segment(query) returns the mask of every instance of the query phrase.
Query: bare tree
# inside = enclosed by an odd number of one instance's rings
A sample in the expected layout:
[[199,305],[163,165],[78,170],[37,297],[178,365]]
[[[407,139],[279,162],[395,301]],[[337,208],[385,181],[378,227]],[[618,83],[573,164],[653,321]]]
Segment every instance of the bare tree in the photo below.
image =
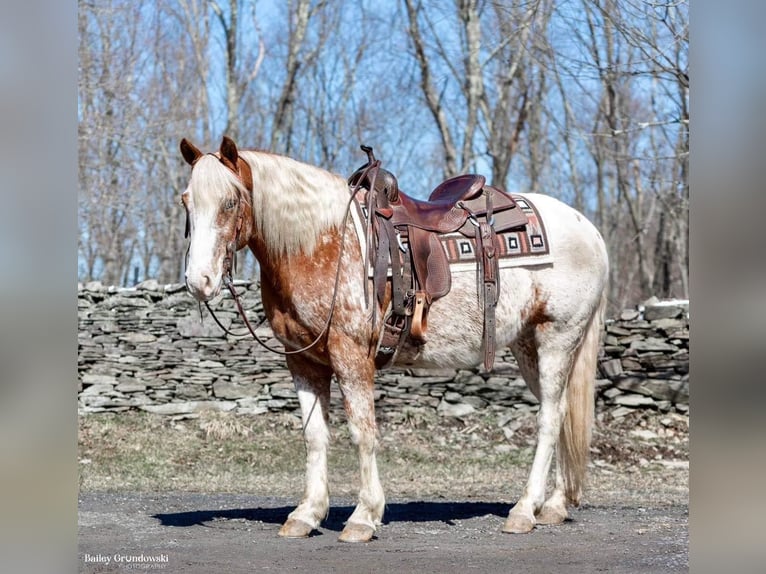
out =
[[[454,14],[439,11],[434,4],[427,6],[417,0],[405,0],[409,26],[408,33],[419,69],[420,85],[426,105],[434,119],[442,143],[446,177],[475,168],[477,159],[483,156],[489,159],[493,182],[503,186],[507,182],[512,158],[519,148],[522,133],[529,128],[530,116],[536,113],[531,104],[537,94],[535,90],[545,90],[540,69],[536,74],[531,68],[536,51],[534,44],[538,35],[544,36],[550,12],[548,3],[536,0],[523,4],[509,6],[503,3],[486,4],[477,0],[455,0]],[[454,22],[454,37],[460,40],[458,52],[454,45],[440,39],[445,34],[437,32],[433,14],[438,14],[439,26],[443,29],[445,22]],[[443,87],[437,87],[436,77],[442,78]],[[533,132],[531,142],[536,140],[539,130]],[[426,38],[430,39],[432,46],[427,45]],[[538,164],[531,161],[532,170]],[[534,85],[535,74],[539,83]],[[426,26],[427,34],[420,23]]]
[[87,64],[81,67],[79,81],[79,178],[80,182],[79,211],[81,234],[79,247],[85,262],[84,279],[99,277],[105,282],[119,284],[126,281],[130,262],[136,247],[136,226],[131,214],[136,210],[137,200],[136,195],[124,192],[137,184],[141,173],[125,168],[125,160],[131,151],[129,143],[138,129],[133,120],[137,104],[130,98],[137,81],[136,74],[121,72],[128,69],[135,72],[140,62],[140,27],[127,6],[118,3],[96,6],[80,1],[78,19],[80,38],[80,62]]
[[485,97],[481,103],[486,124],[487,153],[491,159],[493,181],[501,185],[507,185],[513,157],[519,152],[522,136],[526,129],[530,162],[527,167],[530,171],[529,189],[538,190],[538,179],[535,174],[539,166],[538,147],[543,140],[544,134],[541,124],[545,85],[545,71],[543,58],[547,57],[544,41],[550,13],[549,3],[536,0],[526,3],[514,4],[508,8],[501,3],[493,3],[494,28],[497,34],[491,39],[493,45],[488,60],[492,70],[490,78],[493,88],[494,98]]
[[[599,210],[602,229],[606,229],[616,275],[613,282],[614,295],[621,303],[655,294],[688,296],[687,272],[681,270],[679,289],[673,287],[673,269],[688,270],[688,172],[688,76],[685,70],[687,35],[680,4],[660,6],[661,16],[649,5],[604,0],[583,2],[589,33],[589,48],[601,85],[601,98],[596,117],[591,153],[599,171]],[[673,21],[669,44],[672,57],[665,53],[659,29]],[[679,116],[668,118],[666,112],[655,107],[661,99],[664,108],[674,99]],[[618,279],[636,275],[636,288],[620,288],[625,282]],[[664,92],[672,87],[669,78],[679,87],[678,97],[670,99]],[[674,128],[676,141],[673,145],[668,130]]]
[[276,108],[274,125],[271,137],[271,149],[289,154],[291,150],[294,108],[298,83],[298,76],[301,69],[311,64],[319,54],[321,46],[317,45],[311,46],[307,45],[306,36],[309,25],[315,15],[323,9],[327,2],[323,0],[313,2],[309,0],[289,0],[288,5],[289,22],[286,67],[286,74]]
[[[256,14],[254,0],[249,6],[252,18],[253,30],[257,35],[257,50],[243,50],[241,38],[242,34],[240,16],[240,0],[229,0],[227,14],[216,0],[208,0],[222,30],[225,47],[226,124],[223,132],[237,141],[240,137],[240,117],[242,113],[241,106],[244,91],[249,83],[255,80],[259,73],[265,54],[265,43],[261,36]],[[240,55],[243,51],[246,54],[255,54],[254,61],[250,63],[249,69],[241,70]]]
[[422,3],[416,0],[405,0],[409,24],[409,34],[414,50],[415,57],[419,65],[420,77],[420,84],[427,107],[436,122],[444,153],[444,177],[450,177],[459,173],[462,168],[458,163],[458,156],[457,147],[452,134],[452,129],[448,120],[447,113],[444,100],[438,92],[432,74],[430,59],[427,53],[423,35],[419,21],[423,12]]

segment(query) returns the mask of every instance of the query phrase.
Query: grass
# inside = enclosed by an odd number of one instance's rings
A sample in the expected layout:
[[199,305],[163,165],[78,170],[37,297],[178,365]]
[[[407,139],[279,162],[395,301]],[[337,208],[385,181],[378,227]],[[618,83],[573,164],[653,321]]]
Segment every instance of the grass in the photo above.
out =
[[[80,419],[79,441],[80,487],[86,490],[124,490],[155,491],[172,490],[218,492],[255,492],[274,495],[293,495],[302,488],[305,453],[298,417],[290,415],[262,415],[255,417],[236,417],[222,413],[205,413],[198,419],[173,421],[165,417],[143,413],[122,413],[118,415],[88,415]],[[499,485],[506,482],[504,475],[514,468],[531,463],[531,449],[527,446],[498,453],[493,447],[505,440],[502,431],[484,420],[473,428],[454,421],[450,424],[433,416],[421,415],[382,425],[378,463],[390,491],[405,496],[420,496],[427,492],[448,495],[457,490],[466,491],[478,483]],[[353,496],[357,482],[357,455],[343,421],[334,421],[333,438],[328,461],[333,494]],[[429,475],[428,485],[422,486],[424,471]],[[494,440],[486,440],[485,434],[494,434]]]
[[[217,492],[261,489],[265,484],[284,485],[293,475],[291,455],[303,449],[298,433],[275,432],[274,426],[282,421],[272,421],[264,426],[247,421],[227,421],[221,417],[207,416],[192,420],[173,421],[165,417],[141,413],[126,413],[118,415],[91,415],[81,418],[79,444],[81,489],[157,491],[172,490]],[[279,440],[256,440],[259,435],[271,438],[279,436]]]
[[[202,413],[198,419],[173,420],[163,416],[132,412],[116,414],[93,414],[79,418],[79,480],[81,490],[231,492],[297,497],[302,493],[305,455],[299,418],[289,414],[268,414],[250,417],[219,413]],[[534,415],[524,414],[513,423],[514,433],[503,432],[494,413],[483,411],[463,421],[443,418],[426,411],[407,411],[380,421],[380,445],[376,459],[388,498],[434,498],[512,500],[521,494],[532,458],[536,430]],[[653,441],[629,440],[629,429],[641,426],[641,421],[625,420],[607,425],[600,424],[593,441],[597,462],[591,465],[590,499],[653,500],[663,502],[688,501],[688,468],[654,464],[656,458],[688,459],[688,428],[671,428],[672,432]],[[355,497],[358,486],[357,457],[344,420],[333,417],[329,469],[330,491],[333,496]],[[658,423],[647,426],[641,427],[667,429]]]

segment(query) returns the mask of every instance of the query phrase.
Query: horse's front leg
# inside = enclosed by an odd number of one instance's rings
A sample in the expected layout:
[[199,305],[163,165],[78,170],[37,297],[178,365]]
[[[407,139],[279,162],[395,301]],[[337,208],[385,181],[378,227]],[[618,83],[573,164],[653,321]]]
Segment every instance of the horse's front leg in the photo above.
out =
[[295,538],[306,537],[316,528],[327,515],[329,508],[329,497],[327,475],[327,454],[329,442],[329,432],[327,424],[329,411],[331,370],[327,367],[311,363],[296,356],[288,356],[287,363],[292,374],[301,409],[307,457],[306,464],[306,484],[304,497],[298,507],[291,513],[279,532],[280,536]]
[[377,527],[382,521],[385,503],[385,497],[379,478],[375,453],[377,445],[377,429],[375,417],[373,388],[374,382],[374,364],[366,355],[366,350],[362,350],[358,353],[347,353],[334,364],[335,370],[342,393],[352,440],[357,447],[360,470],[360,491],[357,505],[338,539],[345,542],[366,542],[372,538]]

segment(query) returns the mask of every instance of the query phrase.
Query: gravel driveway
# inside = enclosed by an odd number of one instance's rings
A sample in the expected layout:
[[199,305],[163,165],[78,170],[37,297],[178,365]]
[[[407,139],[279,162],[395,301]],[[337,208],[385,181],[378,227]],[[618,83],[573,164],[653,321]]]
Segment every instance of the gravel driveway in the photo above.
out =
[[81,572],[153,571],[194,573],[309,572],[399,573],[458,572],[555,572],[663,573],[688,571],[688,506],[587,505],[572,512],[570,521],[555,527],[541,527],[526,535],[506,535],[499,530],[511,505],[490,501],[416,500],[390,500],[387,506],[385,521],[376,538],[368,544],[350,545],[336,541],[345,520],[352,513],[352,500],[332,499],[330,516],[317,535],[301,540],[287,540],[277,537],[278,528],[297,501],[292,499],[233,494],[82,492],[79,501],[79,566]]

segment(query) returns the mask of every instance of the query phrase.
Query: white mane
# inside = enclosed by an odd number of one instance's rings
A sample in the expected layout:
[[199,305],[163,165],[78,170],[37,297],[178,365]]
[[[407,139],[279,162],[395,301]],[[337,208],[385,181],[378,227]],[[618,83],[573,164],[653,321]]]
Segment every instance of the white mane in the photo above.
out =
[[[346,180],[320,168],[301,163],[290,158],[265,152],[240,150],[238,155],[251,166],[253,180],[252,209],[255,226],[273,256],[313,252],[322,233],[341,224],[345,214],[349,194]],[[239,180],[214,157],[201,157],[193,169],[192,189],[205,189],[205,208],[195,203],[197,208],[217,209],[227,190],[233,194],[235,186],[244,190]]]
[[255,224],[269,250],[275,255],[289,255],[301,252],[308,254],[312,253],[321,234],[327,230],[340,226],[344,217],[349,196],[346,180],[325,170],[285,157],[263,152],[241,151],[240,155],[251,167],[253,179],[253,213]]

